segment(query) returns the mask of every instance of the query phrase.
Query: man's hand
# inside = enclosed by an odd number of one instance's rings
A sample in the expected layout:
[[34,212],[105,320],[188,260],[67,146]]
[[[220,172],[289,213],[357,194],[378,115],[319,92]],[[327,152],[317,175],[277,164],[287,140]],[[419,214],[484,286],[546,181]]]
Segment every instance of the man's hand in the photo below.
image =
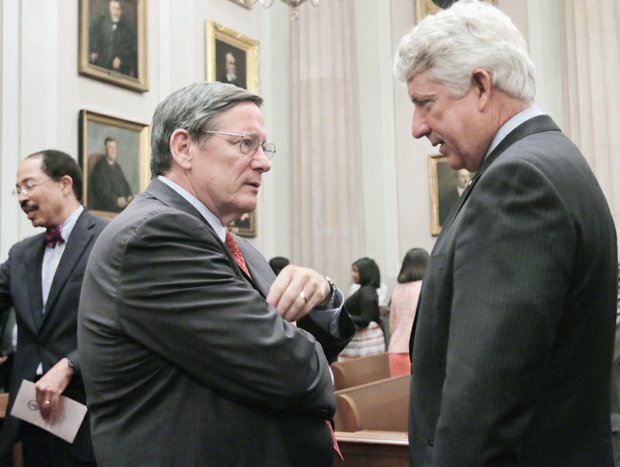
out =
[[314,270],[293,265],[289,265],[281,271],[272,285],[269,293],[267,297],[267,302],[274,306],[281,316],[288,321],[293,322],[302,318],[318,305],[325,302],[331,293],[331,288],[324,277]]
[[57,416],[60,405],[60,397],[70,382],[74,372],[69,366],[67,358],[63,358],[55,365],[40,379],[35,384],[37,402],[42,418],[48,422],[53,423]]

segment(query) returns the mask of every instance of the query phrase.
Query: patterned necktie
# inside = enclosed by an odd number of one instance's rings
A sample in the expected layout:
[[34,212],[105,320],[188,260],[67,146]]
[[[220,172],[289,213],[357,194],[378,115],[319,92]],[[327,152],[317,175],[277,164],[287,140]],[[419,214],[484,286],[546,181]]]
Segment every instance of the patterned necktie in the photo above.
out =
[[225,244],[231,253],[235,261],[240,268],[245,272],[247,276],[251,278],[251,276],[247,266],[244,258],[240,250],[236,241],[230,232],[226,231]]
[[51,248],[55,248],[59,244],[65,243],[61,234],[62,224],[55,229],[51,229],[46,231],[44,235],[44,240],[47,246]]

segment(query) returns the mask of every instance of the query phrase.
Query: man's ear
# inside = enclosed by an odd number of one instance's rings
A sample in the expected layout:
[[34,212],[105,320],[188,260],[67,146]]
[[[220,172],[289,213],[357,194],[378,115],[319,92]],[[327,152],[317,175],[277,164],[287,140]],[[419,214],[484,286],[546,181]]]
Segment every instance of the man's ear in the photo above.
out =
[[186,129],[176,129],[172,134],[170,138],[170,150],[173,162],[183,169],[187,170],[191,168],[191,161],[192,157],[190,151],[192,140]]
[[491,84],[491,78],[489,72],[481,68],[476,68],[472,74],[472,84],[476,90],[479,101],[479,109],[481,110],[485,108],[488,104],[490,100],[492,91]]
[[73,192],[73,181],[72,177],[68,175],[64,175],[60,180],[60,181],[62,185],[62,191],[63,195],[67,195]]

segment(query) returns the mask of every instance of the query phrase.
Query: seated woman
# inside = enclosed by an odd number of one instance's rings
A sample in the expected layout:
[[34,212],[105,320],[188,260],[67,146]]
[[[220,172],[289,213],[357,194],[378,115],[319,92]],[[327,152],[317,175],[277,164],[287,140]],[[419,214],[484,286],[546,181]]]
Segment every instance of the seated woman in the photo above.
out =
[[429,263],[429,254],[423,248],[413,248],[408,251],[403,260],[400,272],[397,279],[398,283],[393,292],[390,305],[390,326],[391,336],[388,349],[389,357],[390,375],[395,376],[406,374],[410,374],[411,370],[409,355],[409,342],[423,278]]
[[377,290],[380,286],[381,282],[379,269],[374,260],[364,257],[352,263],[352,282],[360,284],[360,288],[346,300],[344,307],[350,315],[356,327],[355,336],[339,356],[340,361],[385,352],[385,345],[384,334],[380,324],[380,316]]

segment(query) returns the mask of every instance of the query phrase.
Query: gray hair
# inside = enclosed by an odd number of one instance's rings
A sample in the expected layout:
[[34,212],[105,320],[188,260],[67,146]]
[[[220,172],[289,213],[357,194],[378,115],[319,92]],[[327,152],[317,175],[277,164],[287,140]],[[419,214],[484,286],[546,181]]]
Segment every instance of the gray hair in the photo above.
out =
[[514,98],[529,102],[534,101],[535,91],[535,72],[533,63],[528,54],[525,40],[507,15],[488,3],[475,0],[462,0],[456,2],[448,9],[426,17],[406,35],[401,40],[395,56],[394,71],[397,78],[407,82],[420,73],[429,70],[434,79],[446,85],[454,97],[462,97],[470,87],[473,69],[481,68],[487,71],[491,78],[492,85]]
[[217,117],[232,107],[243,102],[254,102],[259,108],[263,101],[261,97],[234,85],[217,82],[210,83],[196,83],[175,91],[160,103],[155,110],[152,123],[151,144],[151,177],[164,174],[170,169],[172,162],[170,150],[170,139],[175,129],[185,129],[193,140],[199,142],[206,141],[210,136],[203,133],[207,131],[216,130]]

